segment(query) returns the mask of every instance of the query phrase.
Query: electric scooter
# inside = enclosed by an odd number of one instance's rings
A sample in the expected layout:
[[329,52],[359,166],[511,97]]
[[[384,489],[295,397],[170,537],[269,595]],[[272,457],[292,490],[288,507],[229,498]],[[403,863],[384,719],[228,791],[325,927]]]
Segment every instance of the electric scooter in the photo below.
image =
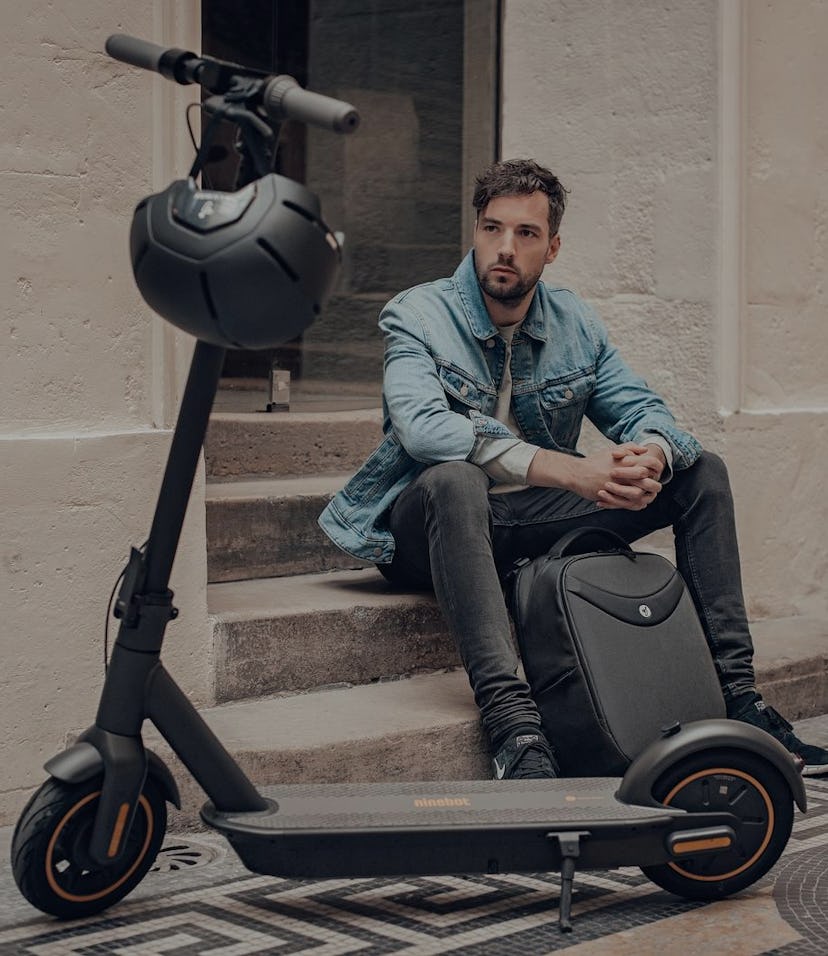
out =
[[[337,241],[321,218],[318,201],[305,188],[273,173],[279,125],[288,118],[347,134],[357,127],[358,115],[350,105],[303,90],[292,80],[117,34],[107,40],[107,53],[125,63],[155,71],[180,83],[199,83],[208,95],[202,106],[210,117],[190,176],[137,205],[130,240],[135,279],[148,305],[197,339],[150,533],[145,547],[132,549],[113,611],[120,622],[94,724],[73,745],[45,763],[49,779],[33,794],[16,827],[12,844],[13,874],[24,897],[47,914],[72,919],[100,912],[128,894],[149,871],[165,835],[168,802],[180,807],[179,790],[167,766],[142,744],[142,723],[149,718],[208,795],[202,820],[225,835],[245,865],[257,873],[288,877],[350,877],[560,871],[559,926],[570,931],[572,888],[576,865],[587,869],[637,865],[658,886],[688,899],[715,900],[749,887],[774,865],[789,840],[795,805],[806,811],[805,789],[790,754],[769,735],[744,723],[718,718],[670,726],[632,762],[622,778],[375,784],[283,785],[257,790],[163,667],[159,656],[167,624],[178,615],[168,583],[226,348],[263,348],[285,343],[313,321],[331,290],[341,254]],[[237,189],[229,193],[199,189],[194,181],[209,152],[211,133],[220,118],[238,125],[240,162]]]

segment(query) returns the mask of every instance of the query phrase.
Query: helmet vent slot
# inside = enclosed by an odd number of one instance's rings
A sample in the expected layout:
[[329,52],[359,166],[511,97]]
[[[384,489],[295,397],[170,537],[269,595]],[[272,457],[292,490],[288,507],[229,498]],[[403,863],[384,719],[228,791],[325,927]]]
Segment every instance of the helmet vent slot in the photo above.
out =
[[293,282],[298,282],[299,278],[297,274],[288,264],[278,251],[264,238],[257,238],[257,244],[263,249],[274,259]]
[[318,225],[318,220],[313,214],[301,206],[289,200],[282,200],[283,205],[302,216],[306,219]]
[[200,280],[205,303],[212,318],[216,321],[218,321],[218,315],[210,290],[208,276],[203,270],[200,274]]

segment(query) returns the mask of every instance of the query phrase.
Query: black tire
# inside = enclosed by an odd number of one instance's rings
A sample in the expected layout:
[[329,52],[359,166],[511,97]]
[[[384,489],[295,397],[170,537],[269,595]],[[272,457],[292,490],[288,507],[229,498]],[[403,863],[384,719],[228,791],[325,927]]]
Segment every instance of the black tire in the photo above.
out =
[[685,898],[700,900],[716,900],[735,893],[751,885],[763,876],[776,862],[787,844],[793,824],[793,804],[791,790],[781,773],[767,761],[747,751],[723,749],[698,753],[679,762],[659,779],[653,789],[654,796],[665,805],[690,811],[717,810],[735,813],[743,823],[736,845],[713,854],[707,853],[673,862],[641,868],[646,876],[660,887]]
[[11,859],[14,878],[23,896],[42,912],[64,919],[74,919],[98,913],[127,895],[142,879],[153,863],[163,840],[166,828],[167,812],[165,798],[153,780],[148,778],[144,786],[123,855],[114,864],[101,866],[89,858],[88,847],[101,788],[101,776],[72,785],[51,778],[35,792],[20,817],[12,839]]

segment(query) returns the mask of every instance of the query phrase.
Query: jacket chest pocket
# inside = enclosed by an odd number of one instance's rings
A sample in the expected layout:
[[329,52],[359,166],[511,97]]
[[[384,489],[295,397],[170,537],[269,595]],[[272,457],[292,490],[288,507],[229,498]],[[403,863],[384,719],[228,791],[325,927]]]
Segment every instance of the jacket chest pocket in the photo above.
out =
[[446,394],[450,408],[454,411],[465,415],[470,409],[485,412],[484,406],[488,395],[475,380],[460,374],[448,367],[440,367],[439,374],[442,387]]
[[567,379],[545,383],[538,391],[538,398],[543,421],[553,441],[562,448],[574,450],[577,444],[585,411],[595,387],[595,374],[590,370]]

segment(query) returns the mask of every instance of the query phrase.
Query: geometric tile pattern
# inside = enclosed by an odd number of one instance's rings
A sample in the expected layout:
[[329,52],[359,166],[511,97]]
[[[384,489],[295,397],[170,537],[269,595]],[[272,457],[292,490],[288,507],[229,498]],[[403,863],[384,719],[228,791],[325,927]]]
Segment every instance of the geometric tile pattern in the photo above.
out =
[[779,862],[774,871],[774,897],[781,916],[801,935],[802,940],[774,951],[785,956],[806,956],[814,952],[828,953],[828,780],[814,780],[808,786],[809,807],[807,816],[795,830],[789,845],[790,849]]
[[[64,924],[35,915],[14,927],[0,928],[0,956],[194,956],[206,953],[215,956],[320,956],[405,954],[409,956],[530,956],[573,949],[573,956],[613,956],[630,953],[684,954],[701,949],[724,954],[791,956],[824,956],[828,951],[828,780],[807,780],[809,814],[796,814],[794,833],[780,862],[760,884],[739,896],[715,904],[717,917],[703,920],[705,904],[678,899],[654,886],[635,868],[577,873],[573,901],[574,932],[562,936],[557,929],[558,878],[555,874],[381,879],[282,880],[235,870],[233,878],[209,882],[210,865],[202,867],[203,881],[149,899],[128,899],[96,918]],[[777,939],[772,928],[757,935],[746,918],[757,906],[774,911],[769,925],[783,928]],[[701,925],[703,938],[687,935]],[[178,856],[188,838],[179,836]],[[151,872],[144,882],[162,878]]]
[[405,881],[365,880],[290,881],[264,877],[241,878],[230,885],[207,891],[197,890],[145,905],[124,904],[98,918],[66,924],[31,925],[0,932],[0,954],[59,956],[117,953],[132,956],[162,953],[168,956],[214,953],[226,956],[306,954],[329,956],[336,954],[458,954],[539,953],[602,936],[619,928],[619,918],[639,926],[699,906],[662,894],[637,871],[579,875],[574,897],[578,933],[562,938],[556,928],[558,880],[550,876],[423,877]]

